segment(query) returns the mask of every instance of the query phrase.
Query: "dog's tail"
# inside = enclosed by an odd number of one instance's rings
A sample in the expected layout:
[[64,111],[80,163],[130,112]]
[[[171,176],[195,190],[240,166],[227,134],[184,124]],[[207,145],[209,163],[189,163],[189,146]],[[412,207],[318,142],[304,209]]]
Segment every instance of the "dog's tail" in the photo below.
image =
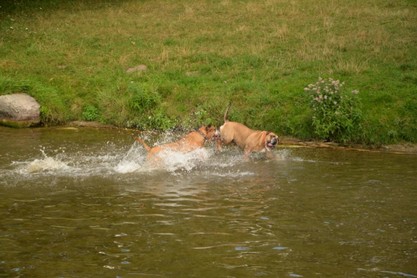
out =
[[151,147],[150,147],[146,144],[144,140],[138,137],[136,137],[135,140],[143,145],[147,152],[148,150],[148,153],[151,149]]
[[227,115],[232,103],[231,101],[230,101],[224,115],[224,122],[225,122],[229,121],[227,119]]

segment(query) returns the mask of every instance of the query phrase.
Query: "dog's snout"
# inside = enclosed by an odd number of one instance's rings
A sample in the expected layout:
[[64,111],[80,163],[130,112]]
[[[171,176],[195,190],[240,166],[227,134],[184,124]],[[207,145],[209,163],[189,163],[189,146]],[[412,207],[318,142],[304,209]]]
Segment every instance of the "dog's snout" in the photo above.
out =
[[275,137],[274,136],[271,140],[271,144],[276,145],[278,143],[278,139]]
[[216,130],[213,136],[213,140],[219,140],[221,138],[221,134],[219,130],[216,129]]

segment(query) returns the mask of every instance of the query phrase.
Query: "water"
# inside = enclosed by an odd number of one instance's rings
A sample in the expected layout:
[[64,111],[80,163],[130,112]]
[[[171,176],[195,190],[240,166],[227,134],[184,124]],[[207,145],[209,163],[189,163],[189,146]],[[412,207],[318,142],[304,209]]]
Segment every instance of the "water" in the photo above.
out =
[[[145,150],[133,141],[133,131],[98,129],[28,129],[20,130],[0,128],[0,277],[417,277],[417,156],[411,155],[319,149],[279,147],[275,152],[277,160],[265,160],[258,156],[250,161],[244,161],[240,152],[232,147],[221,154],[214,154],[212,147],[186,155],[167,153],[162,167],[147,164]],[[151,134],[142,134],[148,142],[172,140],[175,136],[170,134],[156,138]]]

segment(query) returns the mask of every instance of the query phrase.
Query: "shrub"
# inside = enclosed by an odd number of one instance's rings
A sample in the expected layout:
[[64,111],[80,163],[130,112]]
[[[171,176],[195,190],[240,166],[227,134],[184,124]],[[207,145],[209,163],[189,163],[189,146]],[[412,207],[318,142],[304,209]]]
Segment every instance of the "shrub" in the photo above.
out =
[[362,115],[357,90],[347,92],[343,90],[344,83],[331,78],[325,79],[320,78],[315,84],[309,84],[304,90],[309,93],[311,99],[310,103],[313,110],[313,116],[312,123],[315,134],[321,139],[345,143],[359,140],[361,129],[361,123]]
[[131,96],[130,100],[129,105],[133,112],[141,114],[147,112],[154,110],[161,102],[160,97],[158,93],[147,88],[143,88],[140,86],[135,84],[131,84],[128,88],[128,92]]
[[98,120],[100,114],[98,108],[92,105],[86,105],[83,110],[82,115],[83,120],[89,121],[93,121]]
[[129,96],[128,105],[132,113],[130,119],[126,124],[128,127],[141,129],[144,130],[148,129],[165,130],[172,128],[175,124],[175,123],[167,114],[165,110],[162,106],[162,100],[157,90],[154,89],[146,84],[136,84],[132,83],[127,89]]
[[136,128],[142,130],[168,130],[174,128],[174,127],[176,123],[170,118],[166,115],[164,111],[160,110],[153,112],[148,115],[138,116],[131,119],[126,122],[126,126],[130,128]]

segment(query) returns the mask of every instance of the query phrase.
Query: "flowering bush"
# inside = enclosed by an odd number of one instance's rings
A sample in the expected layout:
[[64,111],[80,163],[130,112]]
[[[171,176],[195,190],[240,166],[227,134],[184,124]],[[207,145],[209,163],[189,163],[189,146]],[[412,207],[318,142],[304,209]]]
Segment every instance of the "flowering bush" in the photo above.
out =
[[359,92],[356,90],[349,92],[342,90],[344,83],[331,78],[325,79],[320,78],[315,84],[308,85],[304,90],[310,94],[311,100],[311,106],[313,110],[313,115],[312,124],[316,135],[322,139],[346,143],[346,142],[356,140],[359,135],[361,126],[360,124],[362,116],[359,100],[357,96]]

